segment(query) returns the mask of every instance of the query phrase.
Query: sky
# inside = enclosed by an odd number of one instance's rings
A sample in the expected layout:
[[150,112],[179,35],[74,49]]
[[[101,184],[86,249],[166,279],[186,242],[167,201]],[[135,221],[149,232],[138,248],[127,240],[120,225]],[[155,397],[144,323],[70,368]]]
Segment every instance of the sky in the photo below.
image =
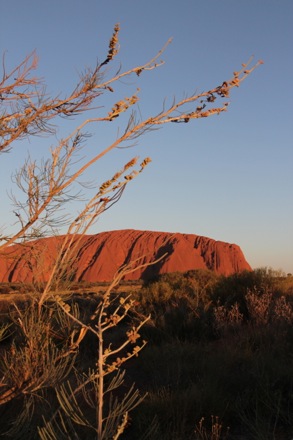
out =
[[[39,58],[38,75],[46,80],[48,93],[67,95],[77,82],[81,72],[105,58],[115,22],[120,24],[120,49],[113,72],[120,62],[123,71],[144,63],[158,52],[169,38],[174,38],[163,55],[164,65],[143,75],[120,82],[116,89],[116,99],[125,98],[140,88],[139,112],[144,118],[161,112],[163,103],[218,86],[253,55],[255,61],[261,59],[265,62],[251,74],[239,89],[233,89],[228,110],[220,115],[183,124],[165,125],[161,130],[147,133],[133,147],[116,150],[100,161],[87,177],[101,183],[109,178],[133,156],[152,157],[152,162],[137,179],[129,184],[120,201],[101,216],[91,233],[120,229],[135,229],[196,234],[239,245],[252,268],[267,267],[293,273],[293,95],[292,88],[293,66],[293,0],[180,0],[106,0],[15,0],[11,2],[0,1],[0,43],[1,55],[5,52],[6,68],[12,68],[35,49]],[[1,220],[8,231],[16,220],[8,195],[12,188],[11,175],[23,162],[28,153],[40,160],[57,139],[34,138],[16,143],[10,153],[1,156]],[[116,137],[119,124],[115,121],[111,127],[103,125],[92,127],[92,137],[88,139],[83,154],[88,159],[97,151],[104,149]],[[110,110],[114,98],[109,94],[102,99],[101,106]],[[60,119],[60,133],[65,133],[75,121],[67,123]]]

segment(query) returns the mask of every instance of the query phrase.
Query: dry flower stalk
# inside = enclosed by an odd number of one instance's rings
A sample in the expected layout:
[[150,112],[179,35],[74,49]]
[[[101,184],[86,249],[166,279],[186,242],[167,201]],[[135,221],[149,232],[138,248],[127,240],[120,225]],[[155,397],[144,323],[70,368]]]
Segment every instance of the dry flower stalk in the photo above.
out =
[[[62,385],[56,393],[64,412],[73,411],[74,421],[87,424],[78,407],[73,407],[76,395],[90,383],[94,384],[96,395],[96,428],[97,438],[102,439],[108,428],[104,412],[105,376],[120,369],[124,362],[137,355],[147,342],[136,343],[140,337],[139,331],[150,317],[140,317],[125,334],[125,340],[118,346],[105,345],[104,333],[117,327],[135,307],[131,297],[124,298],[117,304],[112,301],[111,292],[124,276],[144,266],[142,257],[121,268],[112,282],[89,323],[83,322],[72,305],[67,304],[60,294],[60,285],[72,270],[79,241],[102,213],[119,200],[127,184],[143,171],[152,159],[147,157],[139,165],[137,156],[128,162],[110,179],[95,187],[95,195],[89,198],[80,213],[70,219],[58,213],[66,204],[79,197],[72,193],[72,187],[84,176],[86,171],[111,151],[123,145],[131,143],[147,132],[167,123],[187,123],[192,120],[219,114],[227,110],[230,91],[241,84],[262,62],[257,63],[248,69],[251,60],[220,85],[207,91],[177,100],[154,116],[144,119],[139,118],[135,109],[139,100],[139,89],[124,99],[117,99],[110,111],[95,117],[88,117],[88,110],[97,110],[97,100],[103,93],[115,93],[115,86],[121,79],[142,74],[156,69],[165,63],[159,59],[171,40],[150,60],[143,65],[111,75],[108,68],[119,52],[119,27],[117,23],[109,43],[108,53],[104,61],[81,75],[79,81],[66,98],[48,96],[42,79],[33,75],[38,65],[38,58],[34,52],[28,56],[17,66],[8,73],[3,57],[3,74],[0,83],[0,152],[9,151],[16,140],[28,139],[33,136],[55,135],[57,117],[68,118],[83,114],[84,120],[55,146],[51,150],[49,159],[40,163],[30,157],[15,176],[15,182],[24,194],[24,201],[13,196],[14,210],[18,227],[17,233],[0,235],[0,251],[13,252],[12,243],[27,246],[28,241],[56,231],[57,236],[64,225],[68,225],[67,232],[61,241],[59,253],[46,284],[42,290],[33,314],[29,317],[18,310],[18,323],[26,342],[21,348],[11,344],[11,351],[4,360],[6,371],[0,383],[0,405],[20,395],[36,394],[46,387],[56,387],[61,380]],[[121,113],[129,112],[128,122],[113,142],[81,163],[75,160],[88,136],[85,131],[93,124],[106,123],[117,124]],[[64,380],[71,370],[79,345],[89,331],[96,336],[98,343],[97,366],[75,390],[65,385]],[[116,407],[118,423],[110,437],[117,439],[124,430],[128,419],[128,413],[141,399],[138,393],[131,389],[120,407]],[[56,349],[51,338],[53,332],[51,310],[46,308],[50,300],[60,312],[68,334],[66,342],[61,350]],[[39,433],[42,439],[52,438],[54,414],[49,422]],[[123,377],[118,374],[113,383],[115,387],[122,383]],[[33,258],[43,261],[37,249],[32,249]],[[223,105],[216,105],[215,101],[224,99]]]

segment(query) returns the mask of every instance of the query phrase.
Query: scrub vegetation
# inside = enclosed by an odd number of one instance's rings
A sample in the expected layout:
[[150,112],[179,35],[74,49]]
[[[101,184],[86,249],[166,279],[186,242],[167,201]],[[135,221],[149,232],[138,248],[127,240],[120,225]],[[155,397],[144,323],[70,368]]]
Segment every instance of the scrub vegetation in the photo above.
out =
[[293,277],[277,276],[273,270],[259,269],[252,272],[245,272],[227,277],[219,276],[207,271],[195,271],[165,275],[141,289],[138,294],[138,301],[143,311],[148,311],[152,317],[144,329],[145,336],[149,343],[137,361],[136,366],[145,382],[143,389],[148,391],[147,397],[134,414],[135,433],[140,425],[146,427],[153,420],[156,425],[156,433],[152,439],[218,439],[222,438],[237,439],[280,439],[291,438],[293,433],[293,359],[292,355],[293,293]]
[[[34,369],[32,362],[37,362],[38,368],[35,383],[46,378],[40,375],[40,368],[55,376],[50,378],[46,391],[34,404],[30,393],[22,395],[1,406],[1,419],[10,436],[18,438],[31,432],[31,438],[89,438],[96,438],[93,427],[99,399],[94,400],[102,386],[92,384],[87,371],[96,372],[98,359],[105,358],[104,374],[105,392],[101,399],[109,415],[119,410],[111,406],[115,399],[120,399],[122,415],[133,409],[127,420],[120,418],[121,439],[195,439],[247,439],[280,440],[291,438],[293,422],[293,360],[292,356],[293,300],[293,278],[264,268],[227,277],[217,275],[213,272],[201,270],[167,274],[142,285],[137,282],[122,282],[119,291],[112,292],[113,286],[105,292],[105,286],[92,283],[75,284],[71,289],[59,293],[68,309],[78,308],[77,321],[54,311],[54,323],[52,319],[53,303],[48,309],[52,315],[35,321],[26,302],[21,312],[21,298],[31,292],[31,286],[22,285],[22,293],[18,293],[19,307],[17,315],[14,305],[7,303],[10,294],[4,293],[0,312],[2,316],[2,364],[17,354],[25,339],[23,324],[40,335],[28,355],[29,360],[16,363]],[[78,323],[90,322],[93,317],[100,316],[105,303],[108,294],[107,314],[94,332],[88,331],[78,343],[78,351],[72,351],[72,364],[68,365],[68,352],[73,349],[68,343],[67,333],[77,334]],[[65,354],[63,362],[51,362],[56,359],[50,351],[47,358],[44,352],[47,339],[45,328],[50,328],[60,356]],[[70,433],[59,404],[65,414],[74,418],[76,437]],[[15,417],[17,407],[21,416],[24,402],[28,413],[24,419]],[[110,374],[119,372],[116,391]],[[133,394],[128,406],[123,402],[130,390]],[[25,370],[19,368],[18,379],[20,384]],[[70,406],[70,393],[74,391],[76,398]],[[9,363],[9,368],[13,381],[16,374]],[[105,354],[97,356],[100,347]],[[112,430],[105,438],[113,438]],[[97,331],[102,331],[103,335],[97,338]],[[112,350],[114,361],[109,363]],[[52,428],[55,437],[48,434]],[[19,321],[22,314],[26,322]],[[68,407],[62,400],[69,400]],[[139,338],[144,342],[137,346]],[[117,347],[121,354],[116,356]],[[30,342],[34,339],[29,333]]]

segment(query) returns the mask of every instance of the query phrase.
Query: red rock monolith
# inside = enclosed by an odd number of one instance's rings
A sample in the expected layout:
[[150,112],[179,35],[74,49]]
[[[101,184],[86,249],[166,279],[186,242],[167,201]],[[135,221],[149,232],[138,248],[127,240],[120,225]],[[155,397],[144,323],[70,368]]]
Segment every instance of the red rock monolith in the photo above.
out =
[[[77,281],[85,281],[94,282],[111,281],[118,270],[124,265],[140,257],[143,263],[150,263],[167,252],[165,257],[157,263],[137,270],[126,275],[124,279],[129,280],[141,279],[145,280],[150,279],[162,273],[179,272],[196,269],[208,269],[219,274],[228,275],[251,269],[238,245],[214,240],[209,238],[191,234],[172,233],[134,230],[119,230],[78,237],[80,239],[72,266],[72,280]],[[30,243],[25,246],[17,245],[12,246],[0,256],[0,282],[32,282],[33,280],[46,281],[54,264],[63,236],[59,237],[45,238]]]

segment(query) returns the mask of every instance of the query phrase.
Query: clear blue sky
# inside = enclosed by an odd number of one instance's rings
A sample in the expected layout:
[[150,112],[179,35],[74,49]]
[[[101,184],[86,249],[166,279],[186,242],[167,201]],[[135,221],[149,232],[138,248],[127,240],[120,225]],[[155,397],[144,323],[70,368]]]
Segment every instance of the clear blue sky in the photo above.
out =
[[[105,57],[109,40],[115,23],[121,24],[119,60],[124,70],[146,61],[160,49],[169,37],[173,37],[173,42],[162,58],[167,62],[164,66],[139,78],[121,85],[121,98],[128,96],[140,85],[140,110],[143,116],[158,113],[164,99],[204,90],[219,85],[253,55],[266,62],[252,74],[239,89],[233,89],[229,111],[222,115],[195,121],[189,124],[172,124],[141,138],[138,145],[131,149],[117,150],[99,164],[89,177],[96,177],[100,183],[108,178],[130,158],[135,155],[152,157],[153,162],[127,189],[119,203],[101,217],[92,233],[108,230],[128,228],[197,234],[240,245],[248,261],[254,268],[266,266],[293,273],[293,98],[292,89],[293,67],[293,0],[175,0],[106,0],[14,0],[0,3],[0,38],[1,52],[6,51],[7,66],[12,67],[35,48],[40,58],[39,73],[47,80],[49,92],[66,94],[74,85],[80,71]],[[39,157],[46,153],[49,140],[37,139],[30,144],[26,142],[18,143],[11,153],[1,156],[1,219],[8,227],[16,219],[8,214],[11,210],[7,193],[11,189],[10,175],[28,152]],[[93,152],[106,146],[116,133],[99,126],[88,143],[86,154],[90,157]],[[102,105],[111,104],[106,98]]]

